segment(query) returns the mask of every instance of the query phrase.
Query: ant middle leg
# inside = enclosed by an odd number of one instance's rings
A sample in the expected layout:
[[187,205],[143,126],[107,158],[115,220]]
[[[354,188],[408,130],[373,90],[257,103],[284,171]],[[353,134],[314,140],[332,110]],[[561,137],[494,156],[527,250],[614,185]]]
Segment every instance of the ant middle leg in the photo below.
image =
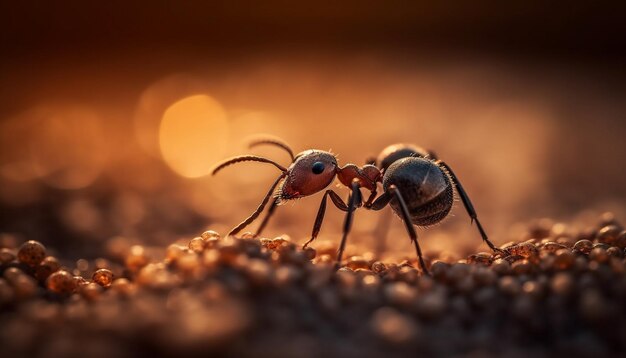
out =
[[311,243],[316,239],[320,231],[321,227],[325,214],[326,209],[327,197],[330,196],[332,201],[337,208],[343,211],[348,211],[348,205],[344,203],[342,199],[332,190],[326,190],[326,191],[320,204],[313,228],[311,238],[304,244],[302,248],[305,249]]
[[352,224],[353,220],[353,215],[356,208],[362,206],[362,199],[360,190],[358,182],[353,181],[351,185],[351,193],[348,200],[347,210],[347,214],[344,223],[343,233],[341,242],[338,251],[335,269],[339,269],[342,259],[345,248],[347,237],[351,229]]
[[277,207],[279,202],[279,198],[275,198],[269,208],[266,214],[253,237],[257,237],[260,236],[262,232],[267,225],[270,219],[274,213]]
[[505,251],[496,247],[489,239],[477,216],[477,214],[469,197],[462,185],[448,164],[438,159],[437,164],[445,168],[452,179],[454,185],[461,198],[462,201],[467,212],[470,217],[472,223],[476,223],[477,228],[483,240],[494,252],[506,255],[508,254]]
[[398,189],[395,185],[391,185],[385,193],[375,200],[371,207],[372,210],[380,210],[387,206],[393,197],[397,199],[400,209],[400,214],[405,225],[405,227],[413,244],[414,244],[420,267],[423,273],[427,275],[430,275],[423,258],[422,252],[418,242],[418,236],[412,223],[411,220],[408,208],[403,197]]

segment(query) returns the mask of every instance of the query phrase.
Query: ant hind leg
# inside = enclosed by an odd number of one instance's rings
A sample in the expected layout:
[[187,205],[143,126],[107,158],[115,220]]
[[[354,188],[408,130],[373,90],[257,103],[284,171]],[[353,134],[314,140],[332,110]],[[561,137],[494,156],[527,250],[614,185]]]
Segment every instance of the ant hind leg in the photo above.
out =
[[483,240],[494,252],[499,253],[503,255],[508,255],[505,251],[496,247],[489,239],[477,216],[477,214],[468,195],[460,182],[448,164],[440,160],[436,162],[444,168],[448,173],[452,179],[454,185],[456,189],[460,196],[466,210],[471,219],[471,221],[476,223],[477,228]]
[[338,195],[332,190],[327,190],[324,195],[319,207],[315,222],[312,231],[311,238],[304,244],[302,248],[304,249],[317,238],[318,234],[319,234],[324,217],[326,209],[327,197],[330,196],[332,201],[337,208],[343,211],[348,211],[348,207]]

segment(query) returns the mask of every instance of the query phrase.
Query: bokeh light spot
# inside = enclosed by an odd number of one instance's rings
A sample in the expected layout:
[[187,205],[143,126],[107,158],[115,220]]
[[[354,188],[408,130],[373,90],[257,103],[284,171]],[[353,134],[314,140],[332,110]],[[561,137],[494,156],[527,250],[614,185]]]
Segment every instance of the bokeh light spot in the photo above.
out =
[[174,102],[193,95],[206,92],[208,81],[195,75],[183,73],[178,73],[163,78],[150,85],[142,94],[137,105],[133,121],[134,125],[134,133],[137,141],[145,152],[156,157],[160,157],[159,142],[159,128],[163,113]]
[[184,177],[195,178],[209,174],[211,169],[215,162],[223,158],[228,139],[229,127],[227,116],[222,106],[214,99],[207,95],[193,95],[173,103],[165,112],[160,125],[159,140],[162,156],[172,170]]

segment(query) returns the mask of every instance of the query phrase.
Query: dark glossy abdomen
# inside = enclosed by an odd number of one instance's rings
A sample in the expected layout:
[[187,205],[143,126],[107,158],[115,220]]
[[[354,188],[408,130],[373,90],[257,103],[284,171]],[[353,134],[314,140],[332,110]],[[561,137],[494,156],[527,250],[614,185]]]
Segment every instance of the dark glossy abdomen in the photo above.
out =
[[402,143],[398,143],[386,147],[379,155],[376,161],[378,168],[384,171],[392,164],[396,161],[403,158],[410,157],[424,157],[428,156],[428,151],[422,148],[412,144]]
[[[452,207],[454,197],[451,179],[447,173],[434,162],[424,158],[414,157],[399,159],[389,166],[383,177],[383,187],[386,192],[390,185],[395,185],[403,196],[408,208],[412,223],[419,226],[426,226],[436,224],[446,217]],[[401,211],[396,198],[391,200],[390,205],[399,216]]]

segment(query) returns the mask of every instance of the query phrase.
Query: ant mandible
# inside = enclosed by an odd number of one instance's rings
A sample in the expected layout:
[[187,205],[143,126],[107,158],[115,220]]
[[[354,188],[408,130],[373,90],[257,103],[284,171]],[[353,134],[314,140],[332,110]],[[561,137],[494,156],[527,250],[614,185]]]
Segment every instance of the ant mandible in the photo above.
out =
[[[261,203],[249,217],[230,231],[227,235],[235,235],[252,222],[260,215],[273,195],[274,199],[257,231],[257,235],[262,231],[278,205],[289,200],[305,197],[321,191],[330,185],[335,177],[344,185],[352,190],[346,204],[333,189],[327,189],[324,194],[317,214],[310,239],[302,247],[306,248],[318,235],[324,218],[328,196],[338,209],[347,213],[345,218],[342,238],[337,255],[336,268],[341,264],[347,237],[352,225],[354,211],[359,207],[371,210],[381,210],[389,204],[395,213],[401,217],[411,240],[414,245],[421,269],[424,273],[429,274],[423,258],[414,226],[428,226],[438,223],[446,217],[452,208],[454,200],[454,187],[458,193],[468,214],[476,226],[484,242],[495,252],[503,253],[489,239],[466,192],[450,167],[432,152],[410,144],[396,144],[389,146],[383,150],[373,164],[367,164],[361,167],[351,164],[339,167],[335,155],[329,152],[313,149],[304,151],[294,156],[292,149],[283,141],[276,139],[261,139],[250,142],[250,148],[260,145],[274,145],[286,151],[292,159],[291,165],[286,168],[272,160],[263,157],[251,155],[238,156],[221,162],[212,171],[213,175],[225,167],[239,162],[252,161],[272,164],[282,172],[272,185]],[[368,198],[364,203],[361,194],[361,188],[371,191]],[[377,183],[381,183],[384,192],[377,197]]]

